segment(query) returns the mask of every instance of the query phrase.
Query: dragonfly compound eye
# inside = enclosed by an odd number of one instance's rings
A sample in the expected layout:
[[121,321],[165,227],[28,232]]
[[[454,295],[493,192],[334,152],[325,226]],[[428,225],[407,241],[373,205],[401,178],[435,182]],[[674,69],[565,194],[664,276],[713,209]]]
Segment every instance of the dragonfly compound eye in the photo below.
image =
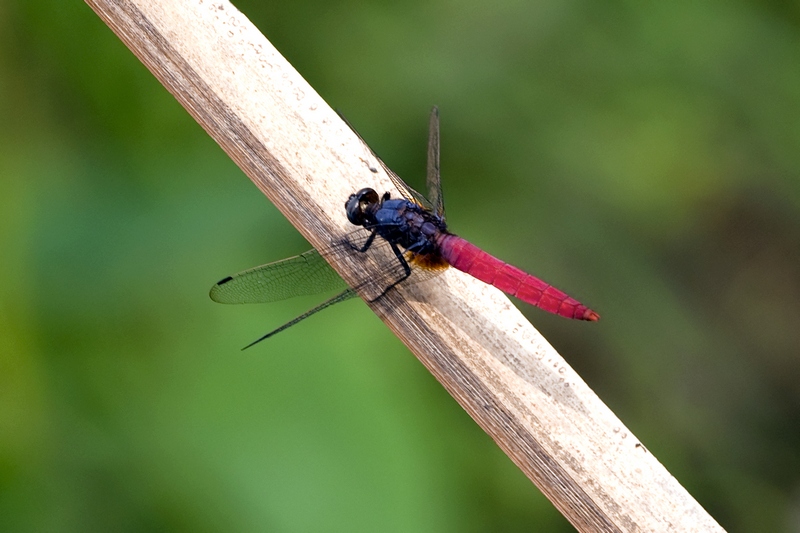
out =
[[365,218],[367,212],[371,206],[379,203],[379,196],[372,188],[365,188],[351,195],[345,205],[347,216],[350,222],[356,225],[362,225],[366,222]]

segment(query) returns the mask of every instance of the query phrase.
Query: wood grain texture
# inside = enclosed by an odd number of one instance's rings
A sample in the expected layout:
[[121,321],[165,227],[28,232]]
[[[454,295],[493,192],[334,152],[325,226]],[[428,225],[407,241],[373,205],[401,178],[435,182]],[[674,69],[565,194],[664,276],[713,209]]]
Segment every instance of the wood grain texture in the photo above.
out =
[[[501,292],[452,269],[434,280],[394,292],[371,307],[551,501],[580,531],[719,531],[723,530],[624,426]],[[95,11],[314,246],[325,245],[350,230],[342,206],[350,193],[367,185],[381,191],[394,190],[385,174],[371,172],[368,166],[379,167],[346,125],[241,13],[225,0],[86,0]],[[347,281],[354,285],[372,266],[356,254],[351,260],[333,265]]]

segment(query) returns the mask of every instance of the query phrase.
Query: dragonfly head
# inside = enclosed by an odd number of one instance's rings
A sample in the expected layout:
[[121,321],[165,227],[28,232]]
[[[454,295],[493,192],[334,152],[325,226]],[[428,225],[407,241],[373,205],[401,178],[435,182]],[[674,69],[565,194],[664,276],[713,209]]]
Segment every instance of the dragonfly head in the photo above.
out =
[[345,205],[347,216],[350,222],[355,225],[362,226],[368,221],[370,211],[374,211],[374,207],[380,204],[380,198],[376,191],[370,188],[364,188],[350,196]]

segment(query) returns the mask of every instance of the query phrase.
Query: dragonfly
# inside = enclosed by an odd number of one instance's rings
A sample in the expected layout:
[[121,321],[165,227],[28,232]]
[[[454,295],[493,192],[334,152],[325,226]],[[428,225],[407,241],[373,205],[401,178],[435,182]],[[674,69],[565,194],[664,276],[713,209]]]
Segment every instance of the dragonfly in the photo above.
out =
[[292,320],[257,339],[243,348],[248,348],[333,305],[357,296],[359,287],[349,287],[322,256],[344,253],[366,253],[372,249],[384,248],[384,253],[378,255],[380,279],[365,280],[364,285],[376,286],[378,294],[369,301],[376,301],[402,283],[420,281],[436,275],[448,267],[453,267],[543,310],[571,319],[597,321],[600,317],[597,313],[560,290],[532,275],[493,256],[447,229],[440,177],[440,157],[439,110],[434,106],[430,114],[427,156],[427,197],[412,189],[375,154],[357,132],[351,127],[367,149],[379,163],[402,196],[394,199],[388,191],[381,195],[369,186],[351,194],[345,203],[345,213],[350,223],[359,228],[321,253],[315,249],[296,256],[256,267],[222,279],[211,288],[210,297],[216,302],[229,304],[274,302],[296,296],[313,294],[339,289],[338,294]]

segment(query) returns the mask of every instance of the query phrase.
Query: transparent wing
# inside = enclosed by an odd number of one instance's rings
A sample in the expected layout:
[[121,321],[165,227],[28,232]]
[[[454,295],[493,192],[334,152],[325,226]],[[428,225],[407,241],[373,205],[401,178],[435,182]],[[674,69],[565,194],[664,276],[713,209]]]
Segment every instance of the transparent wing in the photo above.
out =
[[433,207],[430,201],[421,194],[409,186],[376,155],[373,153],[376,158],[395,186],[402,195],[405,198],[419,205],[428,211],[432,211]]
[[408,185],[393,171],[387,166],[369,146],[363,138],[347,119],[343,116],[341,112],[337,111],[340,117],[350,128],[356,135],[365,147],[378,162],[403,197],[419,205],[428,210],[433,210],[433,205],[421,194]]
[[440,176],[440,155],[439,111],[437,106],[432,107],[429,123],[429,133],[427,159],[427,178],[426,183],[428,191],[428,198],[432,206],[434,214],[444,219],[445,215]]
[[249,269],[221,280],[212,287],[209,297],[216,302],[229,304],[273,302],[297,296],[336,290],[343,291],[348,289],[347,283],[330,267],[317,250],[313,249],[300,255]]
[[331,306],[346,300],[356,297],[357,295],[355,291],[351,289],[348,289],[328,300],[281,326],[257,339],[246,346],[242,350],[249,348],[256,344],[277,334],[293,326],[311,316]]
[[[347,284],[324,259],[315,248],[300,255],[249,269],[221,280],[212,287],[209,294],[212,300],[219,303],[232,304],[273,302],[298,296],[337,290],[341,292],[349,288]],[[366,253],[377,267],[372,275],[362,280],[355,288],[368,300],[378,297],[389,286],[404,276],[404,267],[392,250],[391,245],[382,238],[376,237]],[[437,258],[433,259],[404,251],[404,258],[411,268],[412,274],[403,284],[415,284],[435,276],[448,266]],[[324,255],[336,257],[362,249],[371,233],[360,227],[346,236],[341,241],[323,249]]]

